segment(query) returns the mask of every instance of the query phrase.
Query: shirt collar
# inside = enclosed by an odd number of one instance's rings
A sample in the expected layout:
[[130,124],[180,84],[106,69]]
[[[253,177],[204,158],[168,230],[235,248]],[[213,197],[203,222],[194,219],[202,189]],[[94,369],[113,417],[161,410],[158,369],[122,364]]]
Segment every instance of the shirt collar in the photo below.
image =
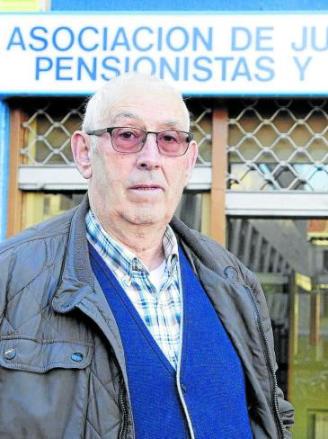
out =
[[[87,238],[91,244],[95,247],[104,259],[110,258],[113,265],[123,271],[128,275],[132,276],[137,273],[144,272],[148,274],[149,270],[137,256],[123,245],[117,241],[104,230],[95,214],[94,214],[90,208],[86,216],[86,220]],[[163,248],[166,264],[165,270],[169,276],[178,262],[178,245],[176,237],[171,227],[167,225],[163,238]]]

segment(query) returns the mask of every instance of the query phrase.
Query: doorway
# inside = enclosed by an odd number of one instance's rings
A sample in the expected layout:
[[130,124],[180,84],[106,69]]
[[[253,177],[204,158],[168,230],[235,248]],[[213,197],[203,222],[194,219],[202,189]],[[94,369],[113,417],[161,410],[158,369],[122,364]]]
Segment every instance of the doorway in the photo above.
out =
[[312,218],[271,218],[231,217],[228,220],[228,248],[249,268],[256,273],[261,282],[267,301],[271,319],[275,344],[276,355],[279,368],[277,376],[278,383],[296,410],[296,421],[292,434],[299,439],[323,439],[328,437],[328,220]]

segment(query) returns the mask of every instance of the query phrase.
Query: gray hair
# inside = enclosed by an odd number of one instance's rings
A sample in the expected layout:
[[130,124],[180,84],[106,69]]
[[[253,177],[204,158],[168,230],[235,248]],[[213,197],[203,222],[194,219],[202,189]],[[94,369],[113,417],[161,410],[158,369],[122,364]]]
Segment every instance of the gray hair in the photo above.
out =
[[154,76],[150,76],[138,73],[129,73],[117,77],[105,83],[89,100],[86,106],[84,118],[82,125],[82,130],[85,131],[101,128],[97,126],[101,117],[103,119],[105,115],[109,117],[112,104],[118,99],[121,91],[129,84],[133,84],[134,88],[139,86],[137,85],[146,84],[150,91],[152,87],[161,88],[166,92],[171,94],[181,101],[182,106],[185,110],[185,120],[189,130],[190,123],[190,119],[188,110],[182,97],[181,93],[172,86],[164,81]]

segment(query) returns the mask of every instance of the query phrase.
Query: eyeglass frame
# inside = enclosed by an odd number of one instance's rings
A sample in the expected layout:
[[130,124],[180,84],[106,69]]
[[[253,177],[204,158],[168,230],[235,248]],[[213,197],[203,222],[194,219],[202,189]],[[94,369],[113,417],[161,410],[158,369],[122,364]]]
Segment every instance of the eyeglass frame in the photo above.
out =
[[[101,129],[91,130],[86,131],[86,134],[89,135],[100,136],[108,132],[112,137],[112,131],[115,129],[122,129],[124,128],[137,129],[143,132],[145,135],[144,141],[140,143],[140,149],[132,152],[127,152],[121,151],[116,149],[113,141],[112,146],[115,151],[124,154],[134,154],[140,152],[144,146],[146,142],[148,134],[155,134],[156,139],[156,143],[158,150],[162,155],[170,157],[181,157],[186,154],[193,139],[193,133],[186,131],[173,129],[169,129],[161,131],[155,132],[157,131],[147,131],[140,128],[135,127],[120,126],[110,127]],[[180,133],[186,134],[187,138],[186,139],[187,146],[185,150],[182,154],[172,155],[163,153],[160,148],[158,144],[158,140],[157,139],[159,134],[164,133],[170,131],[174,131]]]

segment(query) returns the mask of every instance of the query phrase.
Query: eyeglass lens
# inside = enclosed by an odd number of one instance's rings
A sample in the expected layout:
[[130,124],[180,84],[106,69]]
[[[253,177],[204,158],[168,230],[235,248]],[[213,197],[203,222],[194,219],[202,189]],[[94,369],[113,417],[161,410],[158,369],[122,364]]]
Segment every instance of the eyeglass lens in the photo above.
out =
[[[121,128],[116,128],[112,129],[111,134],[112,142],[115,149],[120,152],[130,153],[139,151],[145,142],[148,133],[141,129],[135,128],[123,127]],[[171,130],[168,130],[156,133],[156,139],[159,150],[164,154],[169,155],[180,155],[184,154],[189,144],[188,140],[189,138],[187,133]]]

